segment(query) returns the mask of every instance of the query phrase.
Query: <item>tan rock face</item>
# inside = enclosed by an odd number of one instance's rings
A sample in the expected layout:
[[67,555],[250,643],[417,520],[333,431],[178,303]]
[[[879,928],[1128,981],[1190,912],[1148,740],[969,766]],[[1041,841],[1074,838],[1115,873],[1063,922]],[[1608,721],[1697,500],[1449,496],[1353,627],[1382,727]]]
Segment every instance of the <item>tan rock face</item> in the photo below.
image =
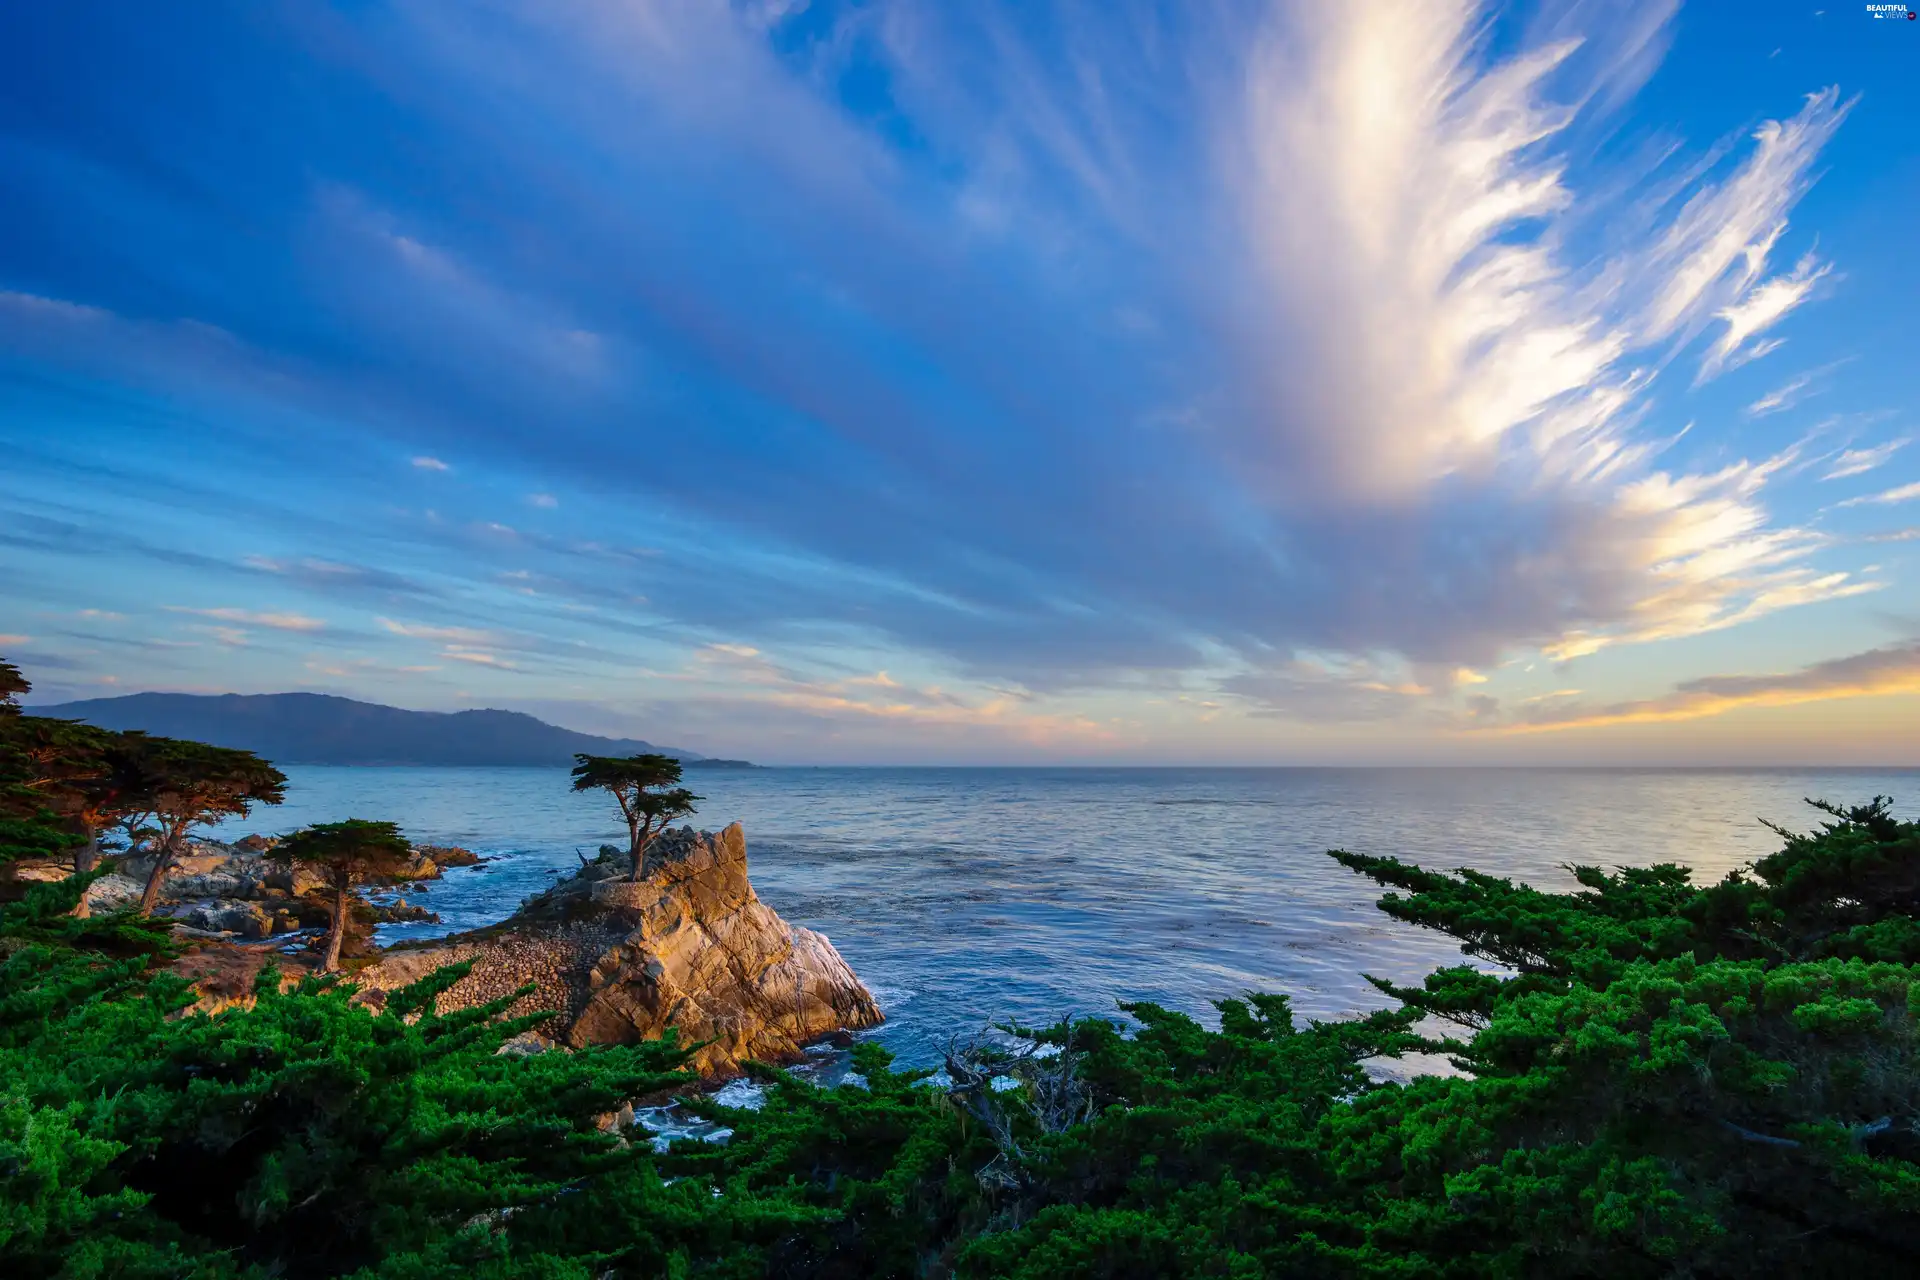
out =
[[801,1047],[836,1030],[871,1027],[883,1019],[872,997],[823,934],[791,926],[757,898],[748,880],[745,835],[736,823],[718,834],[672,831],[650,851],[648,875],[637,883],[622,879],[619,862],[594,863],[534,901],[505,926],[427,949],[398,950],[355,977],[372,1002],[443,964],[472,958],[474,969],[441,999],[442,1012],[500,998],[531,982],[537,993],[515,1003],[515,1013],[549,1008],[558,1014],[542,1031],[571,1046],[638,1042],[676,1028],[682,1043],[708,1041],[693,1061],[705,1075],[732,1075],[746,1059],[781,1061],[799,1058]]

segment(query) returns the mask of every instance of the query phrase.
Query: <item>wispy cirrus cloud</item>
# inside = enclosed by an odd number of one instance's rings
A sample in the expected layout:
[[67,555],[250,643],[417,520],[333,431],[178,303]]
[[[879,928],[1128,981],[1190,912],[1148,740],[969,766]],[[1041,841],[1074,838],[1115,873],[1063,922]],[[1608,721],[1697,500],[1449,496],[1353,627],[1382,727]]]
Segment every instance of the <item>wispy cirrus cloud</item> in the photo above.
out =
[[655,678],[684,686],[689,692],[674,699],[677,715],[693,707],[748,723],[771,718],[786,724],[809,723],[856,735],[883,726],[960,732],[1006,743],[1078,747],[1138,744],[1139,731],[1104,723],[1078,711],[1045,708],[1025,689],[1001,689],[965,693],[897,680],[884,671],[837,677],[808,676],[748,645],[716,641],[697,650],[677,670],[651,673]]
[[1645,262],[1665,282],[1652,299],[1646,318],[1648,333],[1655,338],[1687,331],[1711,316],[1726,325],[1700,364],[1703,377],[1712,377],[1738,358],[1744,345],[1806,300],[1827,270],[1809,252],[1784,276],[1764,277],[1770,258],[1787,229],[1789,212],[1814,181],[1813,162],[1852,109],[1854,100],[1842,100],[1836,87],[1809,94],[1801,112],[1786,120],[1767,120],[1753,134],[1751,152],[1727,182],[1704,188],[1687,199]]
[[518,670],[516,664],[492,652],[449,646],[442,651],[444,657],[450,660],[504,670]]
[[385,617],[375,619],[386,632],[401,636],[475,646],[496,646],[501,643],[501,637],[488,630],[458,626],[441,626],[400,621]]
[[1909,443],[1908,439],[1902,438],[1864,449],[1846,449],[1836,457],[1821,478],[1825,480],[1835,480],[1856,476],[1877,468],[1890,460],[1895,453]]
[[[971,683],[957,698],[984,715],[983,688],[1084,691],[1193,677],[1251,706],[1374,715],[1448,693],[1514,650],[1570,659],[1608,646],[1690,636],[1875,588],[1873,577],[1814,563],[1826,541],[1770,513],[1786,455],[1669,451],[1654,418],[1680,352],[1709,380],[1766,351],[1834,269],[1791,240],[1789,220],[1852,105],[1836,88],[1751,107],[1777,116],[1744,135],[1630,175],[1584,140],[1618,120],[1671,41],[1673,6],[1556,5],[1496,42],[1490,7],[1437,0],[1412,24],[1346,5],[1117,6],[1099,16],[1019,4],[755,8],[667,0],[647,7],[498,4],[457,25],[428,8],[330,15],[324,42],[286,39],[261,57],[315,78],[313,95],[265,104],[273,148],[209,110],[207,146],[275,192],[279,242],[207,235],[191,270],[118,300],[110,272],[63,282],[78,301],[0,298],[0,342],[36,358],[272,411],[333,416],[378,442],[376,469],[460,470],[430,513],[387,514],[391,553],[253,557],[251,569],[335,595],[422,594],[432,568],[468,595],[438,615],[490,622],[479,586],[594,611],[601,646],[647,637],[831,635],[912,655]],[[385,632],[446,647],[446,660],[507,669],[500,652],[558,652],[554,635],[398,620],[417,606],[381,599]],[[266,280],[309,324],[293,327],[238,305],[207,279]],[[880,688],[796,678],[782,695],[890,707]],[[374,86],[381,120],[342,131],[326,111]],[[601,544],[540,533],[599,504]],[[501,510],[455,509],[453,492],[493,475]],[[388,148],[417,130],[434,137],[434,165],[412,168]],[[199,150],[163,140],[156,164],[194,172]],[[49,173],[47,208],[98,202]],[[211,202],[178,214],[196,227],[230,226],[230,211]],[[674,555],[618,553],[666,532]],[[509,505],[543,509],[518,531],[499,520]],[[353,71],[301,61],[320,42]]]
[[1760,417],[1794,408],[1801,402],[1813,381],[1812,374],[1802,374],[1763,395],[1747,407],[1746,412],[1749,417]]
[[1780,340],[1752,343],[1753,339],[1775,325],[1811,297],[1816,286],[1831,273],[1831,264],[1820,264],[1811,253],[1802,257],[1791,272],[1758,283],[1714,314],[1726,324],[1707,354],[1702,366],[1702,377],[1710,377],[1730,367],[1747,362],[1778,348]]
[[313,557],[292,558],[248,555],[240,562],[245,569],[284,578],[303,587],[332,595],[363,596],[422,596],[434,594],[432,590],[413,578],[386,569]]
[[1887,489],[1874,494],[1847,499],[1836,505],[1842,507],[1850,507],[1868,504],[1888,505],[1920,500],[1920,481]]
[[244,648],[250,645],[249,633],[244,629],[220,626],[203,626],[196,629],[213,637],[220,645],[231,648]]
[[523,670],[520,663],[501,654],[502,649],[532,652],[543,647],[537,639],[478,628],[453,625],[435,625],[402,621],[380,616],[376,621],[388,633],[406,638],[433,642],[441,645],[435,656],[444,660],[501,671],[511,672]]
[[168,605],[163,607],[166,611],[209,618],[226,622],[294,632],[314,632],[324,630],[327,624],[320,619],[292,612],[263,612],[231,607],[201,608]]

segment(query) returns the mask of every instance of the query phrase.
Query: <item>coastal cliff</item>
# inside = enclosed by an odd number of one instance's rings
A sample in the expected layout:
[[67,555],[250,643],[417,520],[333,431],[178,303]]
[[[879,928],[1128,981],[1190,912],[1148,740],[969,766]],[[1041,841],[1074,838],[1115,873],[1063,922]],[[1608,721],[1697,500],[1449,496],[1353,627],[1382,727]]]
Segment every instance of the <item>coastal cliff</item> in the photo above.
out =
[[510,919],[487,929],[422,945],[396,948],[353,976],[365,1002],[379,1006],[388,993],[446,964],[471,961],[473,970],[439,1000],[442,1013],[501,998],[530,983],[536,990],[516,1003],[512,1012],[556,1011],[540,1033],[549,1041],[576,1047],[655,1039],[674,1027],[682,1043],[706,1042],[691,1063],[706,1076],[736,1075],[744,1060],[797,1061],[804,1045],[835,1033],[878,1025],[884,1018],[871,995],[823,934],[790,925],[757,897],[748,879],[745,836],[737,823],[716,834],[681,828],[665,833],[650,850],[643,879],[629,882],[623,874],[626,855],[604,856],[530,901]]

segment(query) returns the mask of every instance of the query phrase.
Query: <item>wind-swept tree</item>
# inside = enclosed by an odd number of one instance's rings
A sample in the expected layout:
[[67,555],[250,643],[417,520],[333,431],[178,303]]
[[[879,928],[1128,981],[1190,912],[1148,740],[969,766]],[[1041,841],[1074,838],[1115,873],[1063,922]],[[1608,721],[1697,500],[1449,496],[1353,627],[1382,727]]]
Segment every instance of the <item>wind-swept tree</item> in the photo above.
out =
[[679,761],[663,754],[647,753],[624,758],[577,754],[572,774],[574,791],[605,790],[615,797],[630,833],[630,881],[641,879],[646,849],[676,819],[692,814],[700,797],[677,785],[683,773]]
[[75,871],[84,874],[97,865],[100,833],[106,828],[127,818],[144,819],[151,799],[143,794],[143,760],[148,736],[138,731],[115,732],[74,721],[23,715],[9,719],[2,731],[26,766],[30,779],[27,784],[76,836]]
[[4,659],[0,659],[0,715],[16,715],[20,713],[18,698],[31,691],[31,684],[18,667]]
[[[146,803],[131,793],[139,790],[134,761],[142,734],[109,732],[83,723],[43,717],[20,715],[8,718],[0,730],[25,770],[25,787],[63,831],[63,844],[71,844],[76,875],[91,872],[97,864],[101,829]],[[74,914],[85,918],[90,911],[84,894]]]
[[412,860],[412,848],[394,823],[352,819],[339,822],[314,824],[286,837],[271,852],[271,858],[319,868],[334,891],[333,918],[327,940],[322,972],[337,971],[349,917],[355,883],[389,883],[404,878]]
[[153,797],[145,792],[143,762],[153,741],[141,730],[103,733],[98,745],[98,767],[67,785],[65,801],[58,808],[75,825],[85,842],[75,854],[76,872],[84,874],[98,864],[100,834],[108,828],[131,819],[137,824],[149,814]]
[[254,803],[279,804],[284,797],[285,777],[278,769],[251,752],[182,740],[150,737],[128,761],[128,804],[153,815],[158,831],[154,864],[142,894],[139,914],[150,917],[166,875],[193,827],[249,813]]

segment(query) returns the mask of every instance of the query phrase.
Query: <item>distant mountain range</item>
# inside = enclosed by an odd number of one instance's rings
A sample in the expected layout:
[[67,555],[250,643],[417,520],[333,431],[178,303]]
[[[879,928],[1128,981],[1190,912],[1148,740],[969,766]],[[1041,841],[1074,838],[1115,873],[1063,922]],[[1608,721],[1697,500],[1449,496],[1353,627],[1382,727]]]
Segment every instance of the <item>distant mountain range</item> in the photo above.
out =
[[413,711],[322,694],[214,695],[143,693],[134,695],[28,708],[35,715],[78,720],[111,730],[135,730],[249,750],[279,764],[483,766],[571,766],[574,753],[616,756],[658,752],[695,766],[707,758],[679,748],[657,746],[642,740],[609,738],[566,730],[522,713],[499,710],[471,710],[452,713]]

